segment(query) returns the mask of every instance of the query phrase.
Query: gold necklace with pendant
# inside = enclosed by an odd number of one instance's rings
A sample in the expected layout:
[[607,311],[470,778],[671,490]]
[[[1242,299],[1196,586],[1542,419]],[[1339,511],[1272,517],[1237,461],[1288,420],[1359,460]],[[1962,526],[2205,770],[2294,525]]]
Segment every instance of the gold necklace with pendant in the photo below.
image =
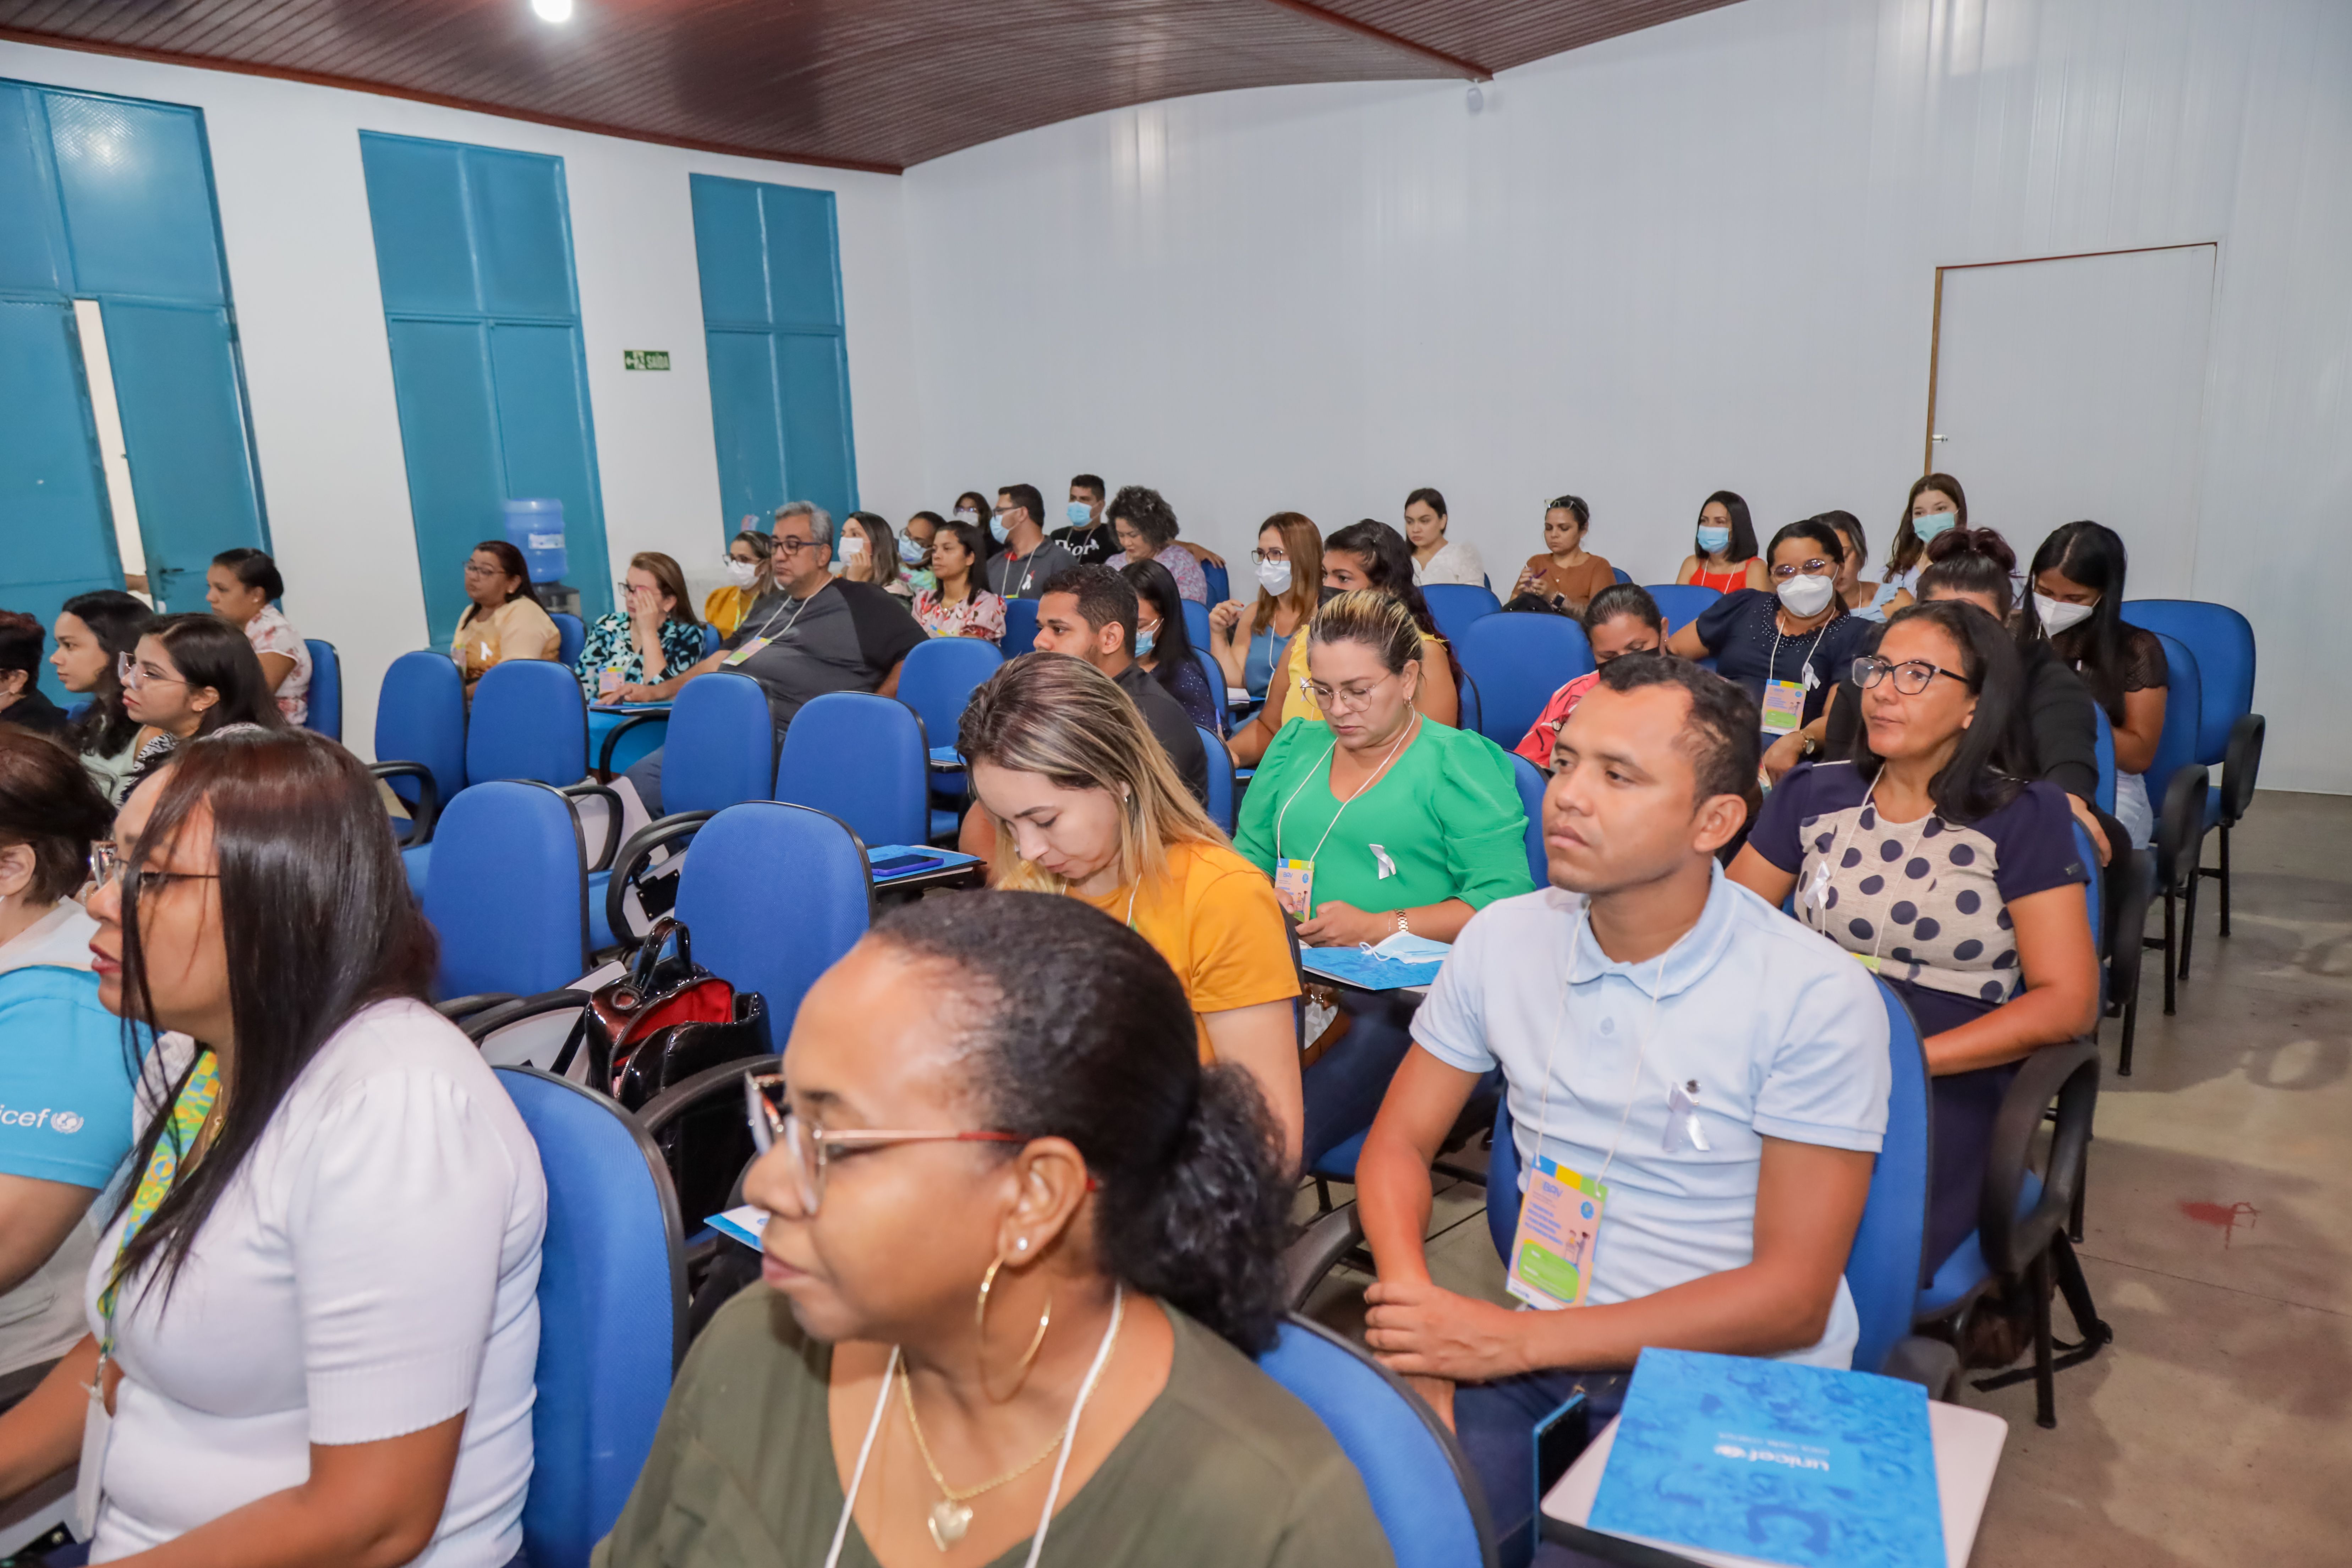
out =
[[911,1393],[911,1380],[903,1363],[899,1370],[900,1388],[910,1427],[919,1452],[931,1478],[944,1496],[929,1509],[928,1525],[935,1545],[944,1553],[964,1538],[974,1513],[969,1500],[1015,1480],[1057,1453],[1068,1434],[1066,1430],[1058,1431],[1053,1441],[1034,1458],[1015,1468],[978,1486],[958,1489],[949,1484],[933,1459],[923,1436]]

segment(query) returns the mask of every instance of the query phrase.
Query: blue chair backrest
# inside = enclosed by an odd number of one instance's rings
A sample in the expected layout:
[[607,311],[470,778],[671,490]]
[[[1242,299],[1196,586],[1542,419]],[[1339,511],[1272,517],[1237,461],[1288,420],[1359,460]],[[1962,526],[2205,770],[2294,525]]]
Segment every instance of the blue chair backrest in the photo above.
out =
[[703,657],[707,658],[719,650],[724,640],[715,625],[706,622],[701,624]]
[[2112,724],[2104,708],[2095,700],[2092,705],[2095,720],[2095,750],[2097,773],[2094,802],[2100,809],[2112,815],[2115,809],[2116,786],[2116,768]]
[[1630,584],[1632,579],[1629,574],[1622,568],[1612,568],[1614,582],[1620,584]]
[[338,742],[341,740],[343,721],[342,679],[338,651],[332,643],[315,638],[304,640],[311,660],[311,676],[307,693],[308,713],[304,727]]
[[1210,623],[1207,605],[1186,599],[1180,602],[1188,638],[1195,650],[1206,650],[1210,646]]
[[2179,769],[2201,763],[2202,671],[2195,656],[2185,644],[2168,634],[2158,633],[2167,656],[2168,672],[2165,717],[2153,762],[2145,775],[2151,812],[2161,816],[2167,786]]
[[2230,606],[2202,601],[2158,599],[2125,602],[2119,613],[2126,623],[2177,638],[2191,651],[2198,664],[2201,696],[2197,761],[2211,767],[2225,763],[2231,731],[2238,719],[2252,711],[2256,668],[2256,646],[2247,617]]
[[1005,628],[1000,646],[1003,656],[1007,658],[1034,651],[1038,616],[1036,600],[1031,599],[1007,598],[1006,602]]
[[567,985],[588,970],[585,855],[574,814],[565,798],[543,784],[495,780],[470,786],[443,805],[423,894],[423,911],[440,939],[437,992],[442,999],[500,991],[527,996]]
[[702,825],[688,848],[674,912],[690,929],[694,960],[742,991],[756,991],[765,998],[775,1048],[781,1051],[805,990],[866,933],[872,921],[871,875],[866,853],[847,826],[818,810],[776,802],[752,801],[726,808]]
[[568,669],[575,668],[584,642],[584,624],[579,616],[563,612],[555,612],[549,616],[559,631],[558,661]]
[[1542,839],[1542,803],[1549,782],[1547,774],[1515,752],[1511,756],[1515,782],[1527,819],[1526,843],[1531,879],[1537,889],[1549,886],[1548,858]]
[[837,692],[816,697],[798,710],[780,748],[774,782],[775,799],[827,812],[850,826],[866,845],[924,844],[929,836],[928,761],[922,728],[912,710],[898,700],[866,693]]
[[961,717],[975,689],[992,677],[1002,665],[1004,657],[993,644],[979,637],[933,637],[912,649],[903,662],[897,691],[898,700],[911,708],[921,720],[929,746],[951,747],[957,743]]
[[1204,647],[1196,644],[1192,650],[1192,656],[1202,670],[1208,686],[1218,727],[1221,731],[1230,728],[1230,713],[1225,674],[1223,668]]
[[1258,1357],[1258,1366],[1320,1418],[1360,1476],[1398,1568],[1464,1568],[1494,1561],[1494,1531],[1480,1493],[1453,1437],[1392,1373],[1354,1344],[1309,1321],[1293,1314],[1281,1326],[1276,1345]]
[[1467,732],[1483,733],[1481,695],[1475,677],[1463,670],[1457,689],[1459,705],[1456,728]]
[[1712,604],[1723,596],[1717,590],[1700,584],[1646,584],[1646,589],[1666,620],[1670,633],[1693,622]]
[[1454,644],[1455,657],[1479,685],[1483,732],[1507,748],[1518,743],[1559,687],[1594,669],[1593,658],[1582,627],[1566,616],[1537,613],[1489,616],[1473,624]]
[[673,703],[664,736],[661,792],[666,812],[714,811],[745,801],[766,798],[773,784],[776,748],[764,689],[751,677],[723,670],[698,677],[681,688]]
[[563,786],[585,778],[588,762],[587,718],[584,696],[570,665],[543,660],[516,660],[495,665],[477,682],[466,742],[466,773],[469,783],[528,779]]
[[[447,805],[467,784],[467,715],[462,676],[455,662],[440,652],[421,650],[402,654],[387,669],[380,689],[375,717],[373,753],[379,762],[415,762],[432,770],[441,805]],[[396,779],[389,782],[395,794],[413,805],[418,798],[414,782]]]
[[532,1419],[534,1459],[522,1517],[526,1554],[540,1568],[584,1568],[593,1546],[614,1524],[649,1451],[686,1340],[686,1279],[677,1199],[660,1152],[633,1118],[608,1098],[533,1068],[504,1067],[494,1069],[537,1144],[548,1196],[538,1291],[540,1337]]
[[1235,795],[1232,755],[1222,737],[1211,730],[1195,726],[1204,747],[1208,777],[1207,813],[1219,827],[1230,836],[1234,827]]
[[1203,562],[1202,567],[1211,605],[1224,603],[1231,598],[1230,582],[1228,569],[1224,566]]
[[1458,644],[1471,624],[1482,616],[1498,612],[1501,605],[1490,589],[1477,584],[1445,584],[1424,586],[1421,591],[1440,632],[1451,643]]

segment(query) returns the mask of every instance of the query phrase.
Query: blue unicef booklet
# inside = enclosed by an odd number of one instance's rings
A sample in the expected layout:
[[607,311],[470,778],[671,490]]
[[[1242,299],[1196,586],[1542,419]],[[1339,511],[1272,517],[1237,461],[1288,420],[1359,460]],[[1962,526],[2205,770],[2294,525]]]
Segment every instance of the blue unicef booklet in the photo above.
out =
[[1766,1360],[1653,1349],[1640,1355],[1588,1523],[1592,1530],[1807,1568],[1945,1568],[1947,1560],[1925,1389],[1898,1380]]

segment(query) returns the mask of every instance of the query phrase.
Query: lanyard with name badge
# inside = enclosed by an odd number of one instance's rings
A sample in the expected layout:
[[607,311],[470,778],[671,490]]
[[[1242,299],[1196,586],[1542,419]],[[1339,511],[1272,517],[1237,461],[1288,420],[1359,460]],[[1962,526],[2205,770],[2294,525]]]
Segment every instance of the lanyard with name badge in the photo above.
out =
[[[1417,731],[1421,718],[1418,712],[1371,776],[1344,801],[1340,802],[1309,857],[1302,860],[1286,859],[1281,854],[1281,828],[1288,807],[1315,778],[1336,750],[1336,738],[1278,811],[1275,832],[1276,888],[1280,907],[1295,921],[1303,921],[1311,915],[1315,858],[1348,806],[1376,784],[1406,743]],[[1372,847],[1384,863],[1388,858],[1384,850]],[[1381,871],[1383,880],[1391,871]]]
[[741,646],[726,656],[722,662],[725,667],[731,668],[740,666],[760,651],[790,633],[806,606],[817,595],[814,591],[808,598],[793,601],[791,607],[791,618],[782,629],[770,636],[769,631],[786,613],[782,608],[773,613],[759,630]]
[[1812,667],[1812,656],[1829,623],[1814,630],[1801,669],[1801,681],[1775,679],[1778,651],[1783,638],[1778,628],[1776,613],[1773,650],[1768,661],[1768,674],[1762,696],[1761,716],[1762,731],[1767,737],[1776,739],[1802,728],[1806,694],[1819,687],[1820,680]]

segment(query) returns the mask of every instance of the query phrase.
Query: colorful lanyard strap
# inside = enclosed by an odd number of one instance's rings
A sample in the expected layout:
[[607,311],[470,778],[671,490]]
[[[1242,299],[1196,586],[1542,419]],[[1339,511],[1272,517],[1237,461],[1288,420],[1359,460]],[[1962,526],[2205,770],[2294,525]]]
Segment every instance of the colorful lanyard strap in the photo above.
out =
[[190,1158],[198,1137],[217,1101],[220,1089],[215,1055],[208,1048],[203,1048],[171,1110],[167,1126],[156,1143],[126,1210],[113,1267],[97,1301],[103,1328],[100,1338],[101,1359],[111,1358],[116,1308],[123,1284],[121,1259],[173,1188],[183,1162]]

